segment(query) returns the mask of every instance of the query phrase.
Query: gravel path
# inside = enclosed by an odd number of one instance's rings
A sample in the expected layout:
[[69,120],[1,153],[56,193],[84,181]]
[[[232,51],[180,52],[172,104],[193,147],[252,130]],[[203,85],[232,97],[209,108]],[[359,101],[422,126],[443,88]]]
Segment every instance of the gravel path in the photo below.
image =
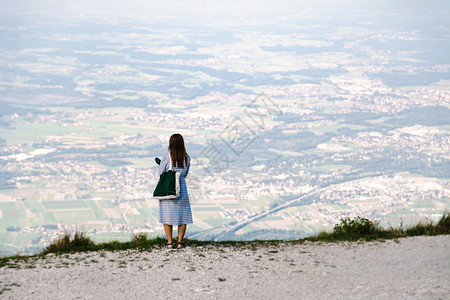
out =
[[349,299],[369,298],[382,299],[450,299],[450,235],[433,237],[417,237],[395,240],[358,243],[307,243],[295,246],[284,244],[251,249],[226,247],[190,247],[180,250],[155,249],[150,252],[127,251],[115,252],[97,252],[57,256],[51,255],[34,262],[20,263],[16,268],[6,267],[0,269],[0,298],[5,299],[209,299]]

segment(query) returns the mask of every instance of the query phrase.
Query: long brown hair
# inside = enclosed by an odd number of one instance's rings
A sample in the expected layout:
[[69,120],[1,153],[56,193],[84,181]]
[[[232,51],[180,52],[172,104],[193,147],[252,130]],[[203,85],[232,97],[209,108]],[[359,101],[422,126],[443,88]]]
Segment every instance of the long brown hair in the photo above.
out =
[[184,140],[181,134],[173,134],[170,138],[169,142],[169,146],[168,149],[171,155],[172,163],[173,167],[183,168],[187,167],[188,161],[188,155],[185,148]]

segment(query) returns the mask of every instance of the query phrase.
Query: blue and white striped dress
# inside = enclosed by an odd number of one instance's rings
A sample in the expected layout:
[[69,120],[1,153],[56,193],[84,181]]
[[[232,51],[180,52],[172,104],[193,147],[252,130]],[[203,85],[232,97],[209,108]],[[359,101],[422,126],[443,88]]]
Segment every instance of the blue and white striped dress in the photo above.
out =
[[[187,189],[185,178],[189,171],[190,163],[190,159],[188,156],[188,162],[186,167],[182,169],[174,166],[173,169],[176,172],[181,172],[180,177],[180,197],[176,198],[177,199],[163,200],[159,200],[159,222],[164,224],[173,225],[178,225],[189,224],[193,223],[192,219],[192,215]],[[165,171],[169,170],[169,153],[166,153],[162,159],[158,170],[158,174],[161,175]]]

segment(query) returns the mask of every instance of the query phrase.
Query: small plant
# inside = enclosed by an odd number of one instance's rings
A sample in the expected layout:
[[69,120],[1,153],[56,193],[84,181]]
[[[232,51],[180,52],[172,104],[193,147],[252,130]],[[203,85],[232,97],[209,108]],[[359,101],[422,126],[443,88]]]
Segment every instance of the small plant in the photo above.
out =
[[362,218],[358,216],[357,218],[351,219],[349,217],[341,219],[340,223],[336,224],[333,230],[333,234],[338,235],[343,235],[341,234],[353,236],[366,235],[372,235],[377,233],[381,230],[377,222],[373,222],[366,218]]
[[87,236],[85,232],[80,231],[76,231],[74,234],[73,239],[71,239],[71,235],[69,233],[65,233],[64,235],[53,242],[44,250],[43,254],[53,253],[70,252],[74,252],[83,251],[87,250],[94,245],[94,242]]
[[407,229],[406,232],[408,236],[427,235],[450,234],[450,212],[449,214],[448,212],[443,214],[443,215],[440,219],[436,225],[432,222],[423,223],[421,222]]
[[442,233],[449,234],[450,232],[450,212],[446,212],[446,214],[445,212],[439,221],[438,220],[437,226],[441,232]]
[[226,279],[221,277],[220,277],[217,279],[221,282],[226,281]]
[[136,234],[132,234],[131,237],[131,243],[135,245],[137,247],[144,247],[147,245],[148,241],[148,237],[147,233],[138,233]]

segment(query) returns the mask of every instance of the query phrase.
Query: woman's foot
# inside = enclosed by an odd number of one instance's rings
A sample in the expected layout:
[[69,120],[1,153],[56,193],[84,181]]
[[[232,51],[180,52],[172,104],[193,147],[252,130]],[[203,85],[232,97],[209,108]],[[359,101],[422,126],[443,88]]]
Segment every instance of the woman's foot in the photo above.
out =
[[177,245],[177,249],[181,249],[185,247],[185,246],[182,242],[178,242]]
[[173,243],[166,243],[165,246],[166,249],[173,249],[173,245],[174,247]]

